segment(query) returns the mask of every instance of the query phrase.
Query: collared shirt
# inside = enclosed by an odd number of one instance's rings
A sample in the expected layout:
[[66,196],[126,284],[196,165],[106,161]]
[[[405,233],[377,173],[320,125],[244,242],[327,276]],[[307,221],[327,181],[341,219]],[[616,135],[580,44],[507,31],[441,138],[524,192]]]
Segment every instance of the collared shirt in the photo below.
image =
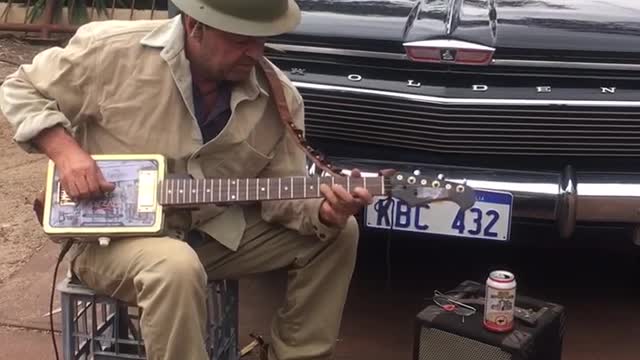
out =
[[204,143],[208,142],[217,136],[223,129],[226,125],[230,117],[231,113],[230,98],[231,100],[231,87],[229,83],[225,82],[219,82],[217,89],[217,93],[214,105],[211,109],[207,109],[206,99],[195,84],[193,86],[194,109],[196,118],[201,131]]

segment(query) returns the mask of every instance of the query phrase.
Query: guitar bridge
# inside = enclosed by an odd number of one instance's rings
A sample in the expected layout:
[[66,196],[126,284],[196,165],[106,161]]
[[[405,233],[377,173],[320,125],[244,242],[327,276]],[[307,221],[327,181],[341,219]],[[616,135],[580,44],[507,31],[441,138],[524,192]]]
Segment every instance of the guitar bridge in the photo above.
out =
[[137,209],[139,213],[148,213],[156,211],[157,201],[156,195],[157,193],[157,171],[153,170],[143,170],[138,172],[138,194]]

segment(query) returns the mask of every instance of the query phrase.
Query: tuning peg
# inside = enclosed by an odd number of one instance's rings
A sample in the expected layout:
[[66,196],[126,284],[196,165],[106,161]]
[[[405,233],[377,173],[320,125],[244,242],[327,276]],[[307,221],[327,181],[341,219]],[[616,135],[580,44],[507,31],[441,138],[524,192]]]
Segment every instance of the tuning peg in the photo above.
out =
[[413,171],[413,173],[415,176],[419,176],[421,175],[421,171],[416,169],[416,170]]
[[445,178],[444,174],[438,174],[437,176],[438,180],[443,181],[445,180]]

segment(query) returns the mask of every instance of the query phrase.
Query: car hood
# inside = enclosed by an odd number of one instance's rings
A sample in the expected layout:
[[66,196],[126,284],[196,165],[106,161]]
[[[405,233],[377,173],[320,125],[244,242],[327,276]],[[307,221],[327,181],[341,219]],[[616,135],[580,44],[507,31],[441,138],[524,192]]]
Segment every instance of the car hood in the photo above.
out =
[[453,39],[471,42],[496,48],[498,52],[516,48],[521,52],[529,50],[542,50],[548,56],[553,56],[554,52],[568,51],[591,53],[617,53],[640,54],[640,2],[636,0],[299,0],[298,3],[303,12],[301,24],[294,32],[280,37],[285,42],[369,50],[403,52],[403,42],[437,39]]

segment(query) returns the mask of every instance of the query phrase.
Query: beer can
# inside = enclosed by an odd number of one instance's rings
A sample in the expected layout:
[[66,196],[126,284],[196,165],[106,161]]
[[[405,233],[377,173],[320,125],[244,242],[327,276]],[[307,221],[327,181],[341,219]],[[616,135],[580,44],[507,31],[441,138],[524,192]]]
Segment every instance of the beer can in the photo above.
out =
[[497,270],[490,273],[486,283],[484,315],[483,323],[485,328],[494,332],[507,332],[512,330],[514,326],[515,300],[516,298],[516,283],[515,276],[510,272],[502,270]]

